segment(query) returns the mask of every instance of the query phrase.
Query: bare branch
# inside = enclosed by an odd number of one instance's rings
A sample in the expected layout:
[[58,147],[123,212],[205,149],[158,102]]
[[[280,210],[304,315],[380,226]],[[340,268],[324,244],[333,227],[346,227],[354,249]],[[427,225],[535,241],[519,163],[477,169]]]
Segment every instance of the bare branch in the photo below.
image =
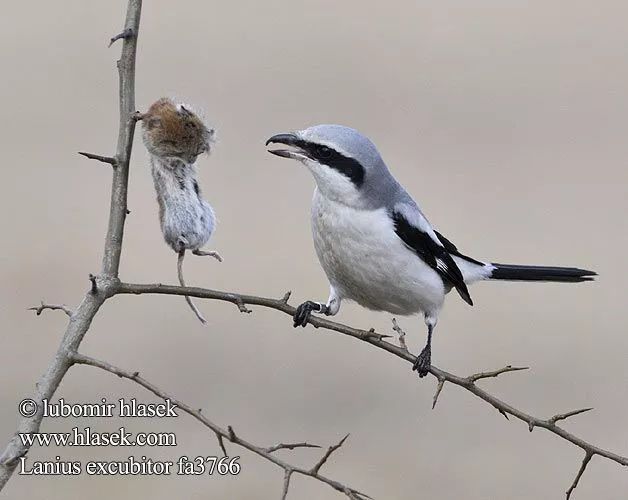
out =
[[283,487],[282,491],[281,500],[286,500],[289,488],[292,471],[290,470],[285,470],[284,476]]
[[[596,446],[556,425],[557,420],[537,418],[504,402],[478,386],[475,382],[485,378],[496,377],[503,373],[523,370],[527,368],[507,366],[498,370],[477,373],[468,377],[461,377],[442,370],[432,365],[429,372],[438,379],[439,384],[450,383],[466,390],[495,408],[507,419],[512,416],[528,424],[531,429],[535,427],[543,428],[591,454],[603,457],[624,466],[628,466],[628,458]],[[115,293],[124,294],[153,294],[188,295],[201,298],[224,301],[236,304],[240,301],[251,306],[259,306],[274,309],[293,317],[296,310],[283,299],[277,299],[199,288],[183,288],[170,285],[156,284],[138,284],[120,283]],[[384,340],[374,331],[357,329],[319,316],[311,315],[308,321],[312,326],[325,330],[338,332],[371,344],[410,363],[414,363],[416,357],[402,348]],[[437,393],[434,399],[438,399]]]
[[392,320],[393,326],[393,330],[398,333],[398,339],[400,347],[401,348],[407,352],[409,352],[407,345],[405,341],[405,336],[406,334],[404,330],[400,328],[397,322],[395,317]]
[[27,308],[30,310],[36,311],[36,315],[39,316],[43,311],[47,309],[52,310],[60,310],[64,312],[67,316],[71,318],[74,313],[71,309],[64,305],[45,304],[42,300],[40,306]]
[[326,452],[320,460],[314,466],[311,470],[312,474],[317,474],[320,469],[326,462],[333,452],[340,448],[344,443],[349,436],[349,434],[347,434],[335,445],[330,446]]
[[530,367],[513,367],[509,365],[505,367],[497,370],[477,373],[467,377],[467,381],[470,383],[474,383],[481,379],[489,378],[493,378],[505,373],[524,370],[528,370]]
[[117,63],[119,76],[119,123],[118,138],[115,157],[117,161],[117,167],[113,171],[109,221],[102,267],[102,274],[114,278],[118,276],[127,207],[129,165],[131,156],[135,126],[140,115],[136,112],[135,103],[135,64],[142,0],[129,0],[125,26],[122,32],[123,43],[121,56]]
[[252,312],[252,310],[246,307],[245,303],[244,302],[240,300],[236,300],[236,302],[235,303],[241,313],[251,314]]
[[117,166],[117,162],[116,158],[112,157],[104,156],[99,155],[86,152],[79,152],[77,153],[89,159],[96,160],[102,162],[107,163],[115,167]]
[[[112,295],[116,285],[122,247],[123,232],[127,206],[128,169],[136,120],[134,95],[135,65],[136,48],[142,2],[141,0],[129,0],[128,4],[124,30],[130,30],[135,35],[124,40],[118,66],[120,81],[120,120],[117,150],[115,155],[117,167],[113,169],[113,176],[108,231],[105,241],[103,263],[98,285],[97,293],[88,292],[74,313],[56,353],[46,371],[39,380],[32,398],[41,410],[44,399],[51,399],[71,365],[68,353],[76,351],[101,305]],[[17,463],[16,458],[25,455],[29,448],[20,441],[18,433],[35,433],[39,431],[44,413],[40,410],[33,416],[20,418],[18,429],[0,457],[0,491],[13,474]],[[92,291],[96,283],[95,276],[92,282]]]
[[216,433],[217,438],[219,443],[219,445],[223,453],[223,456],[226,457],[228,456],[225,445],[224,446],[223,436],[220,434],[218,434]]
[[269,447],[265,448],[266,453],[271,453],[280,450],[284,449],[293,450],[297,448],[322,448],[318,445],[310,444],[306,442],[299,443],[288,443],[286,444],[282,443]]
[[570,499],[571,495],[577,486],[581,478],[593,455],[593,453],[587,451],[581,465],[579,470],[574,480],[569,488],[566,492],[566,500]]
[[[247,449],[281,468],[286,472],[301,474],[310,477],[328,485],[338,491],[346,494],[348,492],[358,498],[362,497],[367,498],[364,494],[343,484],[319,474],[319,470],[332,453],[342,445],[349,435],[344,438],[336,445],[330,447],[325,455],[314,468],[309,470],[294,466],[278,458],[265,448],[253,444],[237,435],[231,425],[224,429],[211,421],[198,410],[170,395],[139,375],[139,372],[131,372],[117,367],[109,363],[75,352],[70,357],[72,363],[92,366],[133,381],[164,400],[169,400],[180,409],[200,422],[212,431],[221,438],[226,438],[233,443]],[[226,452],[223,445],[223,452]]]
[[[370,339],[374,340],[381,341],[388,338],[392,338],[392,336],[390,335],[380,334],[376,332],[374,328],[370,328],[366,333],[365,335],[365,339]],[[318,326],[314,325],[316,329]]]
[[[370,497],[336,481],[320,475],[319,471],[333,452],[342,446],[348,435],[337,444],[328,448],[326,453],[312,469],[298,468],[278,458],[271,452],[292,447],[314,447],[301,443],[262,448],[242,439],[229,425],[226,430],[214,424],[199,411],[171,397],[140,376],[138,371],[129,372],[100,361],[76,353],[98,310],[107,299],[117,294],[142,294],[151,293],[188,296],[225,301],[235,304],[241,312],[251,312],[247,305],[271,308],[292,316],[296,310],[288,304],[290,292],[280,299],[276,299],[190,287],[180,287],[156,284],[135,284],[121,283],[118,277],[127,209],[128,172],[136,123],[143,115],[135,110],[135,61],[142,0],[129,0],[124,30],[111,39],[111,43],[123,38],[121,56],[118,62],[119,82],[119,126],[116,153],[110,157],[81,152],[85,157],[114,165],[109,218],[101,271],[98,276],[90,275],[91,288],[74,312],[62,306],[44,306],[33,308],[39,314],[45,309],[59,308],[72,318],[55,355],[48,368],[37,383],[33,399],[41,409],[43,400],[52,398],[63,378],[74,363],[94,366],[135,382],[160,397],[172,400],[180,408],[214,432],[225,455],[224,437],[239,446],[247,449],[284,470],[284,485],[282,498],[286,498],[292,473],[308,476],[326,484],[354,500],[360,500]],[[506,418],[510,415],[528,424],[529,428],[541,427],[585,451],[585,456],[575,479],[566,494],[569,499],[593,456],[597,455],[628,467],[628,458],[598,447],[559,427],[556,422],[590,410],[586,409],[556,415],[546,420],[535,417],[512,406],[480,388],[475,382],[504,373],[526,369],[508,366],[499,370],[478,373],[467,377],[461,377],[432,366],[429,372],[439,380],[433,400],[434,406],[446,382],[461,387],[495,408]],[[400,347],[386,341],[390,336],[376,333],[374,329],[366,330],[353,328],[321,317],[311,316],[308,321],[314,327],[344,334],[370,344],[411,363],[417,359],[408,350],[400,330]],[[0,491],[10,478],[18,462],[29,450],[18,437],[18,433],[35,433],[39,431],[43,416],[40,409],[34,416],[21,418],[17,431],[0,457]]]
[[551,417],[548,421],[554,424],[558,421],[567,419],[567,418],[587,412],[592,410],[595,408],[590,407],[589,408],[585,408],[576,410],[561,414],[558,414]]

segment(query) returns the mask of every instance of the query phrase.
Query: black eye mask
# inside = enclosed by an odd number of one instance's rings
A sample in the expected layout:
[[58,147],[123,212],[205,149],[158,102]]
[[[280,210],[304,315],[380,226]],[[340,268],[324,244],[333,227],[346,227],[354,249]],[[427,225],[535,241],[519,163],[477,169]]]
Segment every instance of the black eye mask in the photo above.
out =
[[356,160],[346,156],[330,147],[324,145],[303,141],[299,141],[296,145],[306,152],[307,155],[314,160],[335,170],[348,177],[357,188],[361,187],[364,181],[365,171],[364,167]]

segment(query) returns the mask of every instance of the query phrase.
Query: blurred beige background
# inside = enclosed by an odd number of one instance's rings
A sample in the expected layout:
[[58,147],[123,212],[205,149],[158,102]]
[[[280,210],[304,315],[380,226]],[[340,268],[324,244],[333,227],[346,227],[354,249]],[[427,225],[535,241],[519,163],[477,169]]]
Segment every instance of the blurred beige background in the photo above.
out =
[[[203,108],[220,135],[214,156],[200,160],[201,184],[221,220],[211,244],[226,262],[189,258],[186,273],[191,284],[272,296],[293,290],[293,302],[327,298],[327,285],[310,241],[309,202],[314,182],[303,167],[265,154],[264,140],[272,134],[325,121],[353,125],[374,139],[397,178],[409,189],[435,225],[472,256],[505,262],[574,265],[597,269],[599,282],[580,285],[487,283],[473,287],[474,309],[451,294],[435,335],[434,364],[461,375],[511,364],[530,365],[533,370],[481,383],[516,406],[542,417],[589,405],[597,410],[569,421],[565,427],[601,446],[628,454],[627,282],[626,260],[628,39],[626,2],[432,1],[224,1],[145,1],[138,53],[137,104],[140,111],[161,95],[177,95]],[[381,499],[561,499],[582,461],[581,451],[541,430],[532,433],[457,387],[446,386],[436,410],[430,410],[435,379],[418,381],[408,364],[352,339],[311,328],[295,331],[287,315],[257,308],[249,317],[226,303],[196,301],[210,323],[202,328],[180,297],[121,296],[105,304],[85,339],[81,351],[140,373],[260,445],[303,440],[328,445],[350,431],[350,439],[324,472]],[[17,402],[28,395],[54,353],[67,321],[63,313],[47,312],[39,318],[25,309],[43,299],[75,305],[86,291],[88,273],[99,270],[109,204],[110,168],[78,157],[76,150],[113,154],[117,130],[117,60],[120,45],[106,49],[108,38],[121,30],[126,1],[76,2],[5,2],[0,20],[2,184],[0,320],[2,324],[0,426],[2,448],[16,428]],[[2,494],[4,498],[54,499],[109,498],[263,499],[280,497],[282,471],[231,445],[229,453],[241,455],[242,472],[237,478],[13,477]],[[162,241],[145,149],[137,139],[131,169],[128,219],[121,273],[128,282],[175,282],[175,256]],[[114,432],[121,424],[134,431],[177,431],[179,447],[141,450],[147,456],[164,460],[220,453],[213,434],[183,415],[174,421],[116,419],[45,421],[42,430],[69,430],[74,424]],[[56,395],[74,402],[137,396],[144,402],[156,399],[140,388],[90,367],[73,367]],[[626,499],[628,473],[614,463],[594,458],[573,499]],[[29,459],[125,459],[130,451],[116,448],[35,449]],[[355,326],[390,331],[390,318],[346,303],[337,319]],[[332,499],[340,495],[322,484],[296,477],[289,498]],[[402,318],[413,351],[424,344],[425,330],[421,319]],[[281,454],[298,463],[311,465],[320,454],[308,450]]]

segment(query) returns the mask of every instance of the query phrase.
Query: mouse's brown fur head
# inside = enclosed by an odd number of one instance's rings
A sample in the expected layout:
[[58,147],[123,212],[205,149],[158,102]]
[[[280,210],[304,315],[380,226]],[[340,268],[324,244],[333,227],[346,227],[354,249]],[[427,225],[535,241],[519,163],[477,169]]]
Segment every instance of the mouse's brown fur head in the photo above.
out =
[[156,156],[164,158],[177,157],[188,163],[194,163],[198,155],[209,151],[214,138],[214,130],[208,127],[187,105],[176,103],[168,98],[161,98],[150,106],[149,111],[142,116],[143,130],[143,140],[149,152]]

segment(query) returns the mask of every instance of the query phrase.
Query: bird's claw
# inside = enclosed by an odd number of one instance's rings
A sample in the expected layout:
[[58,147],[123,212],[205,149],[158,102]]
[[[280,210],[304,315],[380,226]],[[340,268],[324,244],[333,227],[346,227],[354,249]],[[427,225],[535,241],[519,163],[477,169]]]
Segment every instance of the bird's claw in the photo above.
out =
[[293,325],[295,328],[299,326],[305,327],[309,320],[312,311],[320,311],[320,305],[312,301],[306,301],[298,306],[295,313],[293,317],[294,322]]
[[412,367],[413,371],[417,371],[420,378],[422,378],[428,375],[431,364],[431,346],[426,345],[414,362]]

